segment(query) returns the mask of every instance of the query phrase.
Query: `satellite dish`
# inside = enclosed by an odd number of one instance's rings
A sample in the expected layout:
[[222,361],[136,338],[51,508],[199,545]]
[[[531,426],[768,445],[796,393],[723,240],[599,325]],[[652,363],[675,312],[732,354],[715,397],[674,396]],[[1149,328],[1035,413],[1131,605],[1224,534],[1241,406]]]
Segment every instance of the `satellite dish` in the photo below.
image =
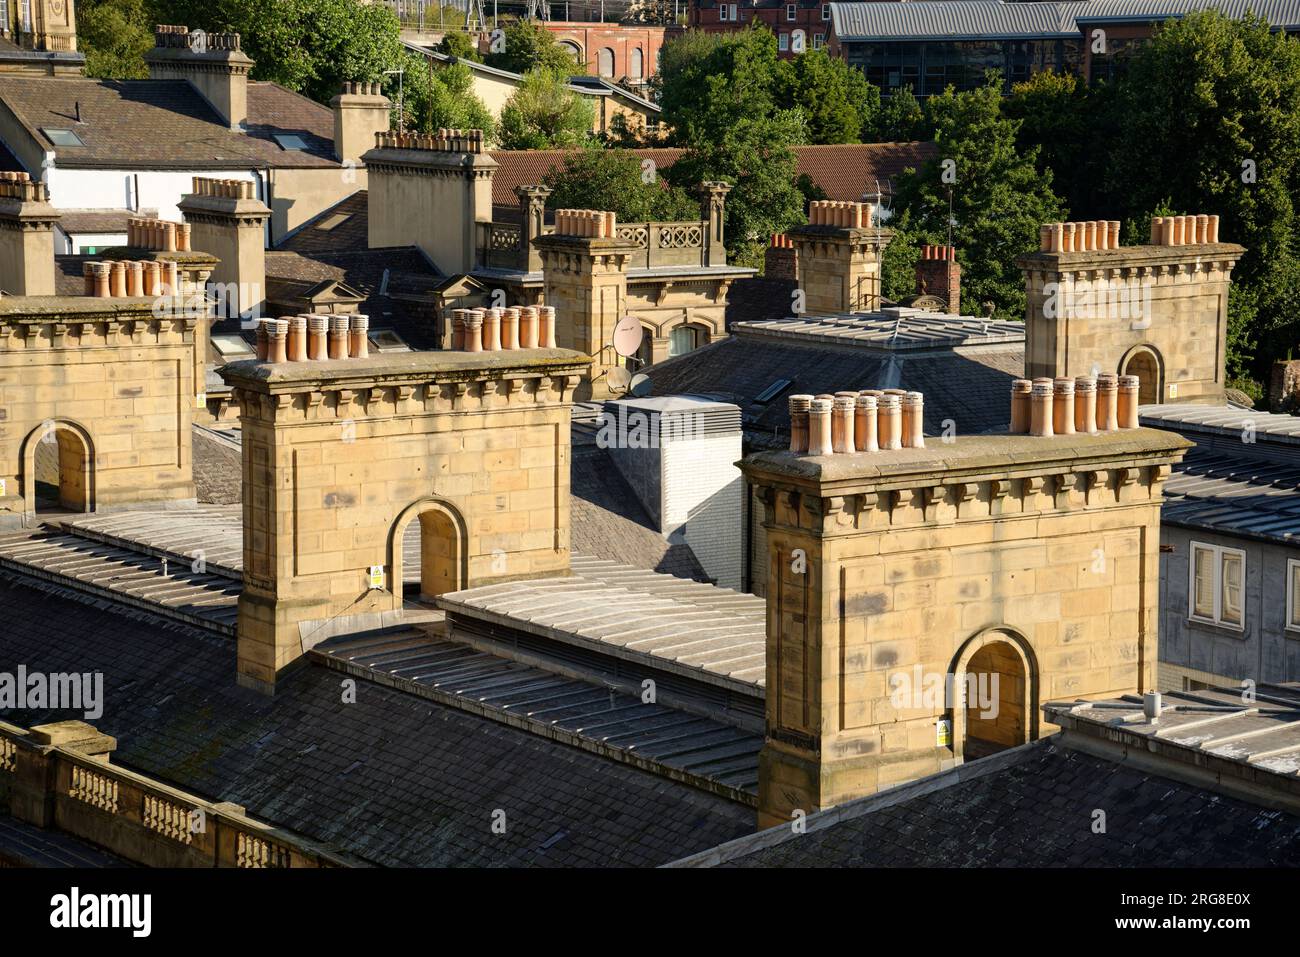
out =
[[635,397],[643,397],[649,395],[653,387],[653,383],[649,376],[644,373],[638,373],[632,377],[629,389],[631,395]]
[[625,368],[620,366],[611,368],[608,373],[608,384],[611,392],[623,393],[627,392],[631,384],[632,378],[632,374]]
[[635,356],[643,341],[644,330],[638,317],[628,315],[620,319],[616,325],[613,333],[612,342],[615,352],[625,358]]

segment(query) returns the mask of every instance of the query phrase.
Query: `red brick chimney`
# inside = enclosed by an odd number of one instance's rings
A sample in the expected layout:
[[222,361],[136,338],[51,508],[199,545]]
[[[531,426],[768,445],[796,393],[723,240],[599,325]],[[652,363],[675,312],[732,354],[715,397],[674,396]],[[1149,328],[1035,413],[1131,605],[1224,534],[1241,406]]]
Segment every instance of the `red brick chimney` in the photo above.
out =
[[948,313],[960,313],[961,268],[955,257],[955,247],[948,245],[924,245],[921,249],[921,257],[916,264],[916,290],[918,295],[932,295],[944,300]]

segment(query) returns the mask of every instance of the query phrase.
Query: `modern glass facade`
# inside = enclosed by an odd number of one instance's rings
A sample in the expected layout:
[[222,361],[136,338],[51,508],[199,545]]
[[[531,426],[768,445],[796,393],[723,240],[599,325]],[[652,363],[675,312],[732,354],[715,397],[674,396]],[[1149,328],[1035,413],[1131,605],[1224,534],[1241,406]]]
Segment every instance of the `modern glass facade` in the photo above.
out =
[[1051,38],[1038,40],[1007,40],[989,39],[964,41],[874,42],[845,41],[843,45],[845,60],[863,71],[869,81],[879,87],[885,97],[909,85],[916,96],[922,97],[940,93],[950,85],[962,91],[982,85],[986,69],[1000,72],[1007,86],[1027,79],[1031,74],[1045,70],[1081,72],[1083,65],[1082,39]]

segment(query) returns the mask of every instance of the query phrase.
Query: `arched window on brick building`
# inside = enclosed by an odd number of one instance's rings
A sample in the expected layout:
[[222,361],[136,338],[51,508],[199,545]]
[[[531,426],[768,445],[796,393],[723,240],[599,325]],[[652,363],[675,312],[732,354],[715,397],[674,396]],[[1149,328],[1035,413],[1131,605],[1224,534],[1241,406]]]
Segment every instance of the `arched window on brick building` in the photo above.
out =
[[628,75],[633,79],[642,79],[644,74],[643,57],[642,51],[639,47],[632,49],[630,57]]
[[615,55],[613,49],[607,47],[600,50],[598,56],[598,71],[600,76],[606,78],[614,77],[615,67]]

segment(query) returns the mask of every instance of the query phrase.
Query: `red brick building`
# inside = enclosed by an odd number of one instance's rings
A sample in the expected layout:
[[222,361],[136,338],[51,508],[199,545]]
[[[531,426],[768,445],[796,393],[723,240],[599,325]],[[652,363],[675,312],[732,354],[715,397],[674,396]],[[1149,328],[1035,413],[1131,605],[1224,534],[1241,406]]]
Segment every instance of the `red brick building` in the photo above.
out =
[[612,81],[628,80],[631,84],[644,83],[657,72],[660,50],[667,40],[683,31],[681,27],[631,24],[576,22],[542,22],[546,29],[581,62],[585,64],[590,73]]
[[795,55],[803,49],[818,49],[825,45],[830,33],[830,3],[819,0],[796,0],[789,2],[774,0],[691,0],[689,11],[690,27],[710,32],[722,32],[743,29],[755,22],[765,23],[777,37],[779,57],[787,58]]

